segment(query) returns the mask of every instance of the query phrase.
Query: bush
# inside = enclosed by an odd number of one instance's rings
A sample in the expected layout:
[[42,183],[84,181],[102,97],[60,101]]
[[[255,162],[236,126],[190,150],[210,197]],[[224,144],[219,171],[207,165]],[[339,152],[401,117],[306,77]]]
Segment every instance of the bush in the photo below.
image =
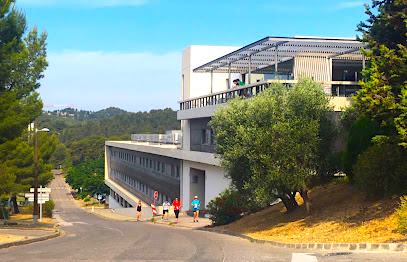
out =
[[407,196],[403,196],[400,198],[401,202],[399,207],[396,211],[398,222],[398,232],[403,234],[407,234]]
[[44,217],[47,217],[52,218],[52,214],[53,210],[55,207],[55,205],[53,200],[50,200],[46,202],[42,205],[42,209]]
[[[364,152],[373,145],[372,138],[377,135],[383,133],[383,131],[380,127],[380,124],[374,121],[367,118],[360,118],[350,127],[348,137],[347,145],[345,150],[342,154],[341,159],[342,168],[346,175],[352,179],[354,175],[353,168],[357,161],[359,155]],[[341,124],[349,126],[350,123]]]
[[82,200],[85,202],[89,202],[90,201],[90,197],[88,196],[87,196]]
[[260,205],[241,196],[239,192],[231,189],[227,189],[214,199],[210,201],[207,207],[207,212],[211,215],[210,219],[211,219],[214,225],[222,225],[230,223],[240,218],[243,214],[248,213],[252,213],[257,211],[261,209]]
[[9,219],[9,213],[8,209],[2,206],[0,206],[0,219]]
[[407,193],[407,151],[398,145],[390,144],[373,145],[358,157],[357,163],[354,166],[355,180],[361,188],[362,190],[366,192],[368,197],[381,197],[385,195]]

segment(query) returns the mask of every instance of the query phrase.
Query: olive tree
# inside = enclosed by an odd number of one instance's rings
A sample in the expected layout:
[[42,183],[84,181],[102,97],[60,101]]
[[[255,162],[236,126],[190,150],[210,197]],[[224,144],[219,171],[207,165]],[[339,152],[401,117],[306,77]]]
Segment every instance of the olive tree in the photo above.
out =
[[[331,124],[327,115],[330,111],[329,100],[325,95],[321,86],[307,78],[303,78],[291,88],[280,84],[273,84],[266,90],[253,98],[247,99],[238,98],[233,100],[226,106],[217,109],[210,123],[214,131],[217,157],[221,159],[221,165],[226,169],[226,176],[232,180],[232,185],[239,191],[247,193],[257,200],[271,200],[276,197],[281,199],[289,212],[298,206],[295,197],[297,191],[301,194],[306,204],[308,213],[310,208],[307,191],[313,177],[320,175],[321,170],[319,161],[324,158],[320,157],[321,147],[321,123]],[[324,137],[330,136],[325,132]],[[333,129],[323,129],[328,131]]]

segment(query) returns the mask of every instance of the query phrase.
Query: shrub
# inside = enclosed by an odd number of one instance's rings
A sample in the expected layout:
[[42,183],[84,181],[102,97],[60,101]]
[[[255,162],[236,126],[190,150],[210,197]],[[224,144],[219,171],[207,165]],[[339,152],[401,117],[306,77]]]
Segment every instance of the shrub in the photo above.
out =
[[85,202],[89,202],[90,201],[90,197],[88,196],[87,196],[82,200]]
[[9,213],[8,209],[2,206],[0,206],[0,219],[9,219]]
[[[367,150],[372,145],[372,138],[377,135],[383,133],[380,127],[380,124],[374,121],[367,118],[360,118],[350,127],[348,137],[347,145],[345,150],[342,154],[341,159],[343,171],[347,174],[346,175],[352,179],[354,175],[353,168],[357,161],[359,155]],[[350,125],[350,122],[343,125]]]
[[401,202],[399,207],[396,211],[398,222],[398,232],[402,233],[403,234],[407,234],[407,196],[403,196],[400,198]]
[[355,180],[361,188],[362,190],[366,192],[368,197],[380,197],[391,194],[400,194],[407,193],[407,174],[405,170],[407,170],[407,151],[398,145],[390,144],[376,144],[368,149],[363,153],[359,157],[356,164],[354,166]]
[[214,225],[222,225],[230,223],[240,218],[243,214],[255,212],[261,209],[260,205],[243,197],[239,192],[231,189],[227,189],[221,192],[219,196],[214,199],[210,201],[207,207],[207,212],[211,215],[210,219],[211,219]]
[[54,201],[52,200],[50,200],[46,202],[42,205],[42,209],[44,217],[48,217],[52,218],[52,214],[53,210],[55,207]]

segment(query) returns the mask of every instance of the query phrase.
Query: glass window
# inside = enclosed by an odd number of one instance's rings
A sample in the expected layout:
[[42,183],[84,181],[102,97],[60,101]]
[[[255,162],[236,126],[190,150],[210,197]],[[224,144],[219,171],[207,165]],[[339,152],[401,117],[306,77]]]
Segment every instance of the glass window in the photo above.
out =
[[179,178],[180,176],[180,167],[178,166],[176,166],[176,178]]
[[202,129],[201,132],[201,144],[206,144],[206,129]]

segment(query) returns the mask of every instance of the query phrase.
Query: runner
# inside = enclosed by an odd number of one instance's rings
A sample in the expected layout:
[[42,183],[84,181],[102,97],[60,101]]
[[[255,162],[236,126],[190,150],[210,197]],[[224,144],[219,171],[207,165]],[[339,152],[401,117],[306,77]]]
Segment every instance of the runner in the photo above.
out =
[[180,209],[182,206],[181,202],[179,201],[177,197],[176,197],[172,204],[174,208],[174,211],[176,219],[176,223],[178,224],[178,221]]
[[164,215],[167,214],[167,221],[169,217],[169,210],[170,204],[166,199],[165,202],[163,204],[163,212],[162,219],[164,219]]
[[137,215],[137,221],[140,221],[141,214],[142,212],[142,208],[141,201],[139,201],[137,207],[136,211]]
[[191,203],[193,212],[193,216],[194,220],[193,222],[198,222],[199,213],[200,205],[200,200],[198,200],[198,196],[195,196],[193,201]]

